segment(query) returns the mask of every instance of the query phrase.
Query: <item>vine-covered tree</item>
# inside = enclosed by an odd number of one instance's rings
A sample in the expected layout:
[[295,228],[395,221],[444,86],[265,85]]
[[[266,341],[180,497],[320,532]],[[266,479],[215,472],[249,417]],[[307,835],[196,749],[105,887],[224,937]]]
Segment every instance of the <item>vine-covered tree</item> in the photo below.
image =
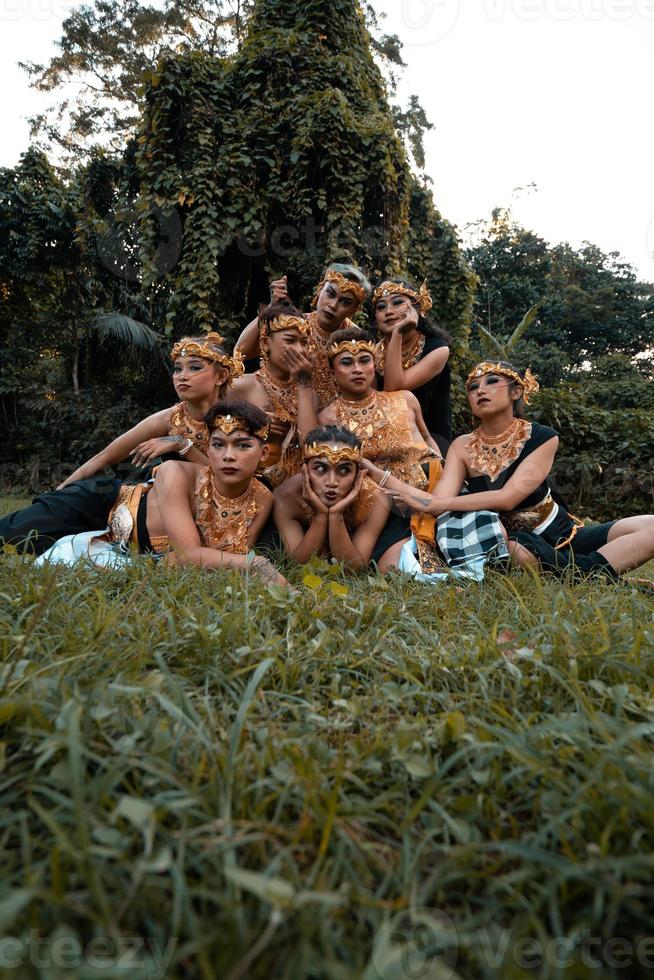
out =
[[[256,0],[242,44],[232,59],[217,59],[198,52],[166,57],[150,82],[140,139],[141,201],[147,237],[143,258],[146,280],[154,282],[158,274],[151,260],[160,232],[150,217],[155,208],[179,212],[183,226],[182,252],[177,268],[166,277],[171,292],[166,329],[174,332],[216,323],[236,329],[266,295],[269,278],[287,272],[294,299],[306,303],[326,261],[347,260],[363,265],[372,277],[409,270],[417,277],[426,274],[444,308],[437,313],[445,326],[463,335],[472,289],[471,277],[460,256],[456,237],[412,174],[388,99],[383,76],[374,59],[371,38],[359,0]],[[413,247],[424,263],[411,254]]]

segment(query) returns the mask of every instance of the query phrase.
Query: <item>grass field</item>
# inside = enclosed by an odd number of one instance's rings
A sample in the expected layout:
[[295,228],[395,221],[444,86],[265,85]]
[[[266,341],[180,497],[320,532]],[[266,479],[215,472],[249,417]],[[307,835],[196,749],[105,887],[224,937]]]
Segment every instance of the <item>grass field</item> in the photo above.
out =
[[482,585],[429,587],[395,578],[349,577],[323,563],[290,572],[300,596],[241,577],[141,565],[118,572],[35,569],[29,559],[0,558],[1,742],[0,767],[0,977],[330,978],[337,980],[396,978],[628,978],[649,976],[654,965],[654,698],[654,605],[649,597],[625,585],[565,585],[524,576],[494,576]]

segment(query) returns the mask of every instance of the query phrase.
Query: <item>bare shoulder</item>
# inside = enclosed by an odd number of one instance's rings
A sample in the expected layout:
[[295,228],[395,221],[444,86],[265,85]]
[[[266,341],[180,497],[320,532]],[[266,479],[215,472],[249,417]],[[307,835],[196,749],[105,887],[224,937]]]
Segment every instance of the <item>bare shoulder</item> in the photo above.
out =
[[156,469],[155,478],[155,482],[163,483],[164,481],[170,484],[184,485],[190,488],[195,486],[196,482],[207,468],[199,464],[177,460],[167,460],[160,464]]
[[420,404],[416,396],[411,391],[404,389],[400,393],[404,398],[406,403],[409,408],[415,409],[420,407]]
[[289,517],[295,517],[301,515],[303,511],[302,480],[302,474],[299,473],[291,477],[275,488],[274,493],[275,503],[281,505]]
[[317,419],[318,423],[322,425],[337,421],[334,401],[328,405],[318,414]]

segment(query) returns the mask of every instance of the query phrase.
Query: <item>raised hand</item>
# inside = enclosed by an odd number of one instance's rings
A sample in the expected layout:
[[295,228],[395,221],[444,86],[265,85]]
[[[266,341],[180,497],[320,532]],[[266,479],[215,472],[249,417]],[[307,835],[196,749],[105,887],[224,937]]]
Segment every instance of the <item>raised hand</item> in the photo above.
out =
[[302,492],[303,498],[306,502],[316,514],[329,514],[330,509],[321,501],[311,486],[307,463],[303,463],[302,468],[302,482],[303,480]]
[[299,383],[310,384],[314,368],[314,363],[306,354],[291,347],[283,348],[282,356],[291,377]]
[[408,305],[405,314],[398,322],[393,325],[393,330],[397,332],[401,335],[404,335],[409,333],[418,327],[419,317],[419,313],[417,309],[409,303]]
[[287,284],[287,277],[285,274],[283,277],[270,283],[271,304],[290,299],[289,298]]

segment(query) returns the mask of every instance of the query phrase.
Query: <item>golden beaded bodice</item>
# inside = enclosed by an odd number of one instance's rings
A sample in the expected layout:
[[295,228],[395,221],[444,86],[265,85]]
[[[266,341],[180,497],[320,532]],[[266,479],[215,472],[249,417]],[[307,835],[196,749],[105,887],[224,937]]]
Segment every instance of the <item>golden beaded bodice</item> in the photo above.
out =
[[180,435],[187,439],[192,439],[195,447],[207,456],[209,441],[209,434],[205,422],[196,420],[192,417],[185,402],[181,402],[171,409],[168,425],[168,435]]

